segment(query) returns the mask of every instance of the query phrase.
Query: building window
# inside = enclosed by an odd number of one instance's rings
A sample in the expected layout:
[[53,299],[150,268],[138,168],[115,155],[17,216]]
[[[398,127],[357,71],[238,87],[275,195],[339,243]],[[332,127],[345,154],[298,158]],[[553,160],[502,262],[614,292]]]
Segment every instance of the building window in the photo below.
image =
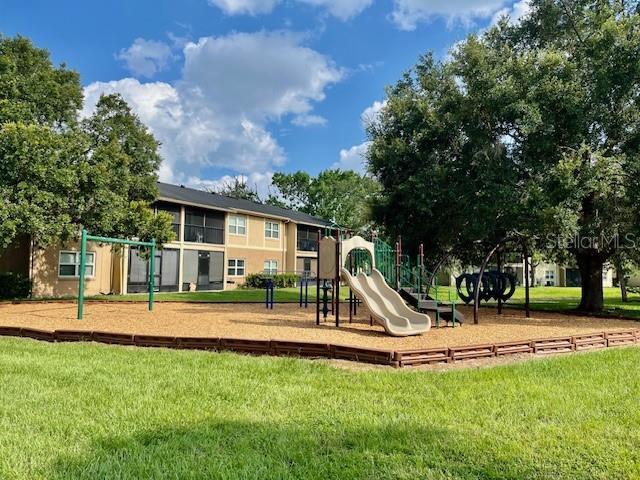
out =
[[555,284],[555,272],[552,270],[549,270],[545,271],[545,285],[548,286],[554,286]]
[[234,215],[229,215],[229,233],[236,235],[246,235],[246,217]]
[[[61,277],[79,277],[80,265],[80,252],[68,251],[61,251],[59,255],[59,262],[58,275]],[[95,270],[95,252],[86,252],[86,262],[85,277],[93,277]]]
[[278,272],[278,262],[275,260],[266,260],[268,261],[264,261],[264,267],[263,269],[265,274],[272,275],[276,275]]
[[228,259],[228,276],[245,276],[245,261],[242,259]]
[[268,238],[275,239],[279,239],[279,228],[280,224],[277,222],[266,221],[265,224],[265,237]]

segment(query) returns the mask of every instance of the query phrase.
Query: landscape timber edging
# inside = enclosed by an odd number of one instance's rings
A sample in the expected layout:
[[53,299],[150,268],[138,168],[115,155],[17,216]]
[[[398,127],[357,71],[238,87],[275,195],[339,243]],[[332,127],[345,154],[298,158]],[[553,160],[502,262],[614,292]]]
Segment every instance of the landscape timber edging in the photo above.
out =
[[0,336],[22,337],[47,342],[70,342],[89,341],[112,345],[231,352],[244,354],[337,359],[397,367],[404,367],[442,363],[450,363],[520,354],[545,355],[632,345],[640,343],[640,329],[630,329],[607,332],[597,332],[568,336],[504,342],[488,344],[406,350],[391,350],[305,341],[228,338],[191,337],[134,334],[115,332],[76,330],[63,329],[50,331],[33,328],[9,326],[0,326]]

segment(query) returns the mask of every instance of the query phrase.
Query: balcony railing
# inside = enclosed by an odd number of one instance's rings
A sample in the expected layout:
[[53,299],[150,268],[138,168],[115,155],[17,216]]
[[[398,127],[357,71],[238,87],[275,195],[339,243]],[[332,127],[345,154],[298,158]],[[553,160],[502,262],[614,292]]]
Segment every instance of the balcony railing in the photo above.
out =
[[224,228],[214,227],[207,227],[191,225],[185,225],[184,237],[184,241],[189,242],[215,244],[224,244]]
[[317,239],[312,239],[298,238],[297,243],[297,251],[307,251],[314,252],[318,251],[318,243]]

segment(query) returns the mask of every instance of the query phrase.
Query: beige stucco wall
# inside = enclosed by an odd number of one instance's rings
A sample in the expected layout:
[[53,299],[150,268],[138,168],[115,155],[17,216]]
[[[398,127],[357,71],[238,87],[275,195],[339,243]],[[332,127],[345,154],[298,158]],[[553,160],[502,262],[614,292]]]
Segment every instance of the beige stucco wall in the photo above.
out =
[[[259,216],[228,214],[225,221],[225,236],[227,245],[241,245],[256,248],[283,249],[284,245],[283,239],[285,236],[283,230],[285,223],[278,219],[271,219]],[[246,235],[240,235],[229,233],[229,217],[232,215],[245,217],[247,221]],[[277,239],[265,238],[265,222],[267,221],[280,224],[280,238]]]
[[229,233],[229,219],[231,214],[227,214],[225,218],[225,243],[228,245],[248,245],[248,239],[251,232],[251,227],[249,219],[246,215],[237,215],[233,214],[235,216],[244,216],[247,220],[247,231],[246,235],[241,235],[233,234]]
[[[260,273],[264,271],[264,262],[268,260],[274,260],[278,262],[278,272],[283,271],[286,259],[284,250],[272,250],[245,248],[227,247],[227,257],[225,260],[225,267],[228,259],[243,259],[245,262],[245,274]],[[227,281],[236,282],[231,284],[227,283],[226,288],[233,288],[240,285],[244,282],[244,277],[231,276],[227,276]]]
[[264,218],[260,218],[251,216],[247,216],[248,221],[247,224],[247,245],[254,247],[260,247],[264,246],[265,241],[264,232]]
[[[61,296],[75,296],[78,292],[78,277],[73,278],[59,277],[58,271],[59,254],[61,250],[70,251],[79,251],[79,242],[72,242],[61,246],[53,246],[35,251],[33,265],[33,290],[34,296],[56,297]],[[110,293],[112,276],[112,257],[111,246],[101,246],[90,241],[87,245],[87,252],[96,252],[95,267],[95,273],[93,277],[87,276],[85,282],[85,292],[87,296],[105,293]]]

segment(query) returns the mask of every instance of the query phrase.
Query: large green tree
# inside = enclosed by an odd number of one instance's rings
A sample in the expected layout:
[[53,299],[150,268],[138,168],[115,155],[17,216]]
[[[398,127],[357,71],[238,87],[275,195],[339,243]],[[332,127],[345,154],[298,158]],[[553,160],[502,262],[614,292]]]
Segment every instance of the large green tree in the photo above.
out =
[[379,186],[376,180],[366,175],[362,175],[352,170],[329,169],[321,172],[315,177],[303,171],[299,171],[291,174],[279,173],[274,174],[272,184],[277,190],[277,194],[271,196],[267,202],[296,210],[333,221],[339,225],[354,230],[360,230],[368,226],[370,222],[370,204],[379,191]]
[[19,36],[12,38],[0,36],[0,125],[10,122],[33,123],[58,127],[77,123],[78,110],[82,107],[83,96],[78,73],[68,69],[64,64],[58,67],[54,67],[46,50],[35,48],[29,39]]
[[160,162],[158,143],[118,95],[101,97],[91,118],[81,121],[78,116],[83,96],[78,74],[63,66],[53,67],[47,51],[35,47],[28,39],[0,37],[0,247],[7,246],[19,236],[29,236],[36,245],[43,246],[77,237],[81,228],[87,228],[92,234],[125,237],[155,238],[161,243],[171,238],[171,219],[165,214],[154,215],[150,207],[157,195],[156,175]]
[[388,100],[377,121],[371,123],[368,129],[372,142],[368,157],[370,169],[382,184],[382,195],[375,199],[373,214],[377,223],[384,225],[389,236],[402,235],[404,250],[415,253],[419,244],[424,243],[427,264],[432,268],[447,260],[455,259],[465,264],[480,262],[487,252],[524,232],[525,226],[522,217],[524,197],[512,187],[518,182],[517,168],[510,160],[510,150],[501,140],[505,132],[495,117],[490,113],[492,100],[488,97],[482,78],[478,76],[478,64],[487,63],[487,59],[480,59],[465,69],[455,68],[453,64],[436,61],[428,54],[394,86],[388,89]]
[[[379,122],[369,129],[373,143],[370,158],[371,168],[383,185],[384,200],[374,210],[397,230],[408,230],[428,243],[434,241],[436,251],[451,249],[459,256],[466,256],[464,246],[491,244],[500,239],[519,239],[530,248],[540,248],[559,259],[573,258],[582,275],[581,309],[594,312],[603,309],[602,268],[623,247],[630,257],[637,256],[638,216],[640,149],[638,96],[640,89],[640,18],[637,1],[605,0],[532,0],[530,14],[520,22],[512,25],[506,19],[480,36],[472,36],[460,44],[445,62],[437,63],[427,56],[389,92],[389,101]],[[420,213],[422,222],[399,221],[394,214],[413,210]],[[443,239],[438,226],[443,224],[447,238]]]

